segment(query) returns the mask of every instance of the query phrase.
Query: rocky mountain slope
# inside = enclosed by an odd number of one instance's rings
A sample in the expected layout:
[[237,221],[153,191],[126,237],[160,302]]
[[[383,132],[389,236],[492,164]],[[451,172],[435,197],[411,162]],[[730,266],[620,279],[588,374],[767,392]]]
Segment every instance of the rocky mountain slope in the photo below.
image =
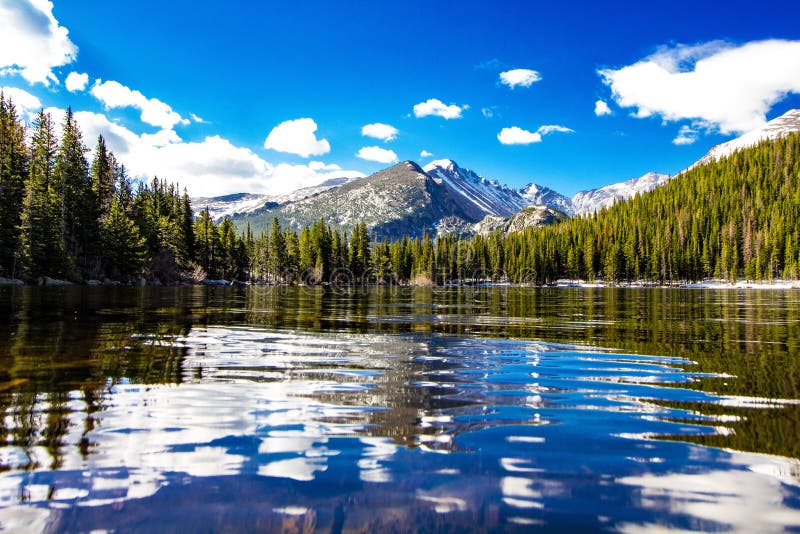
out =
[[524,230],[526,228],[550,225],[568,218],[566,214],[549,206],[539,205],[525,207],[519,212],[510,218],[505,224],[503,228],[506,233],[510,233]]
[[574,206],[571,199],[550,188],[532,183],[518,190],[522,197],[526,200],[528,205],[541,205],[548,206],[571,216],[575,214]]
[[265,228],[275,216],[283,225],[300,228],[322,218],[330,225],[348,230],[361,220],[365,221],[372,234],[378,237],[392,239],[405,235],[418,236],[423,234],[436,235],[441,227],[462,228],[481,220],[487,213],[486,208],[452,187],[450,179],[430,176],[414,162],[406,161],[367,177],[351,181],[343,185],[300,200],[273,207],[268,207],[244,216],[234,218],[234,223],[240,227],[249,222],[252,228]]
[[501,184],[495,180],[489,180],[478,175],[474,171],[460,167],[454,161],[447,159],[433,161],[422,169],[432,178],[441,180],[446,186],[486,215],[490,214],[505,217],[510,217],[531,203],[517,191]]
[[335,187],[340,186],[356,178],[338,177],[329,179],[315,186],[299,189],[286,194],[278,195],[239,193],[215,197],[198,197],[191,200],[196,212],[208,208],[211,218],[218,221],[226,217],[232,217],[241,216],[261,210],[272,208],[291,202],[299,201]]
[[482,235],[486,236],[495,231],[501,231],[507,234],[524,230],[526,228],[544,226],[552,224],[568,219],[568,215],[561,211],[548,206],[540,205],[531,205],[524,208],[512,216],[505,218],[495,215],[488,215],[482,220],[472,226],[467,233],[473,235]]
[[[421,168],[414,162],[403,162],[365,178],[354,179],[338,186],[297,191],[295,199],[285,200],[278,197],[261,197],[261,206],[253,207],[259,200],[245,194],[219,198],[219,204],[206,200],[215,215],[230,213],[233,209],[223,210],[224,202],[247,208],[232,215],[235,226],[242,228],[248,224],[257,232],[267,227],[276,216],[282,225],[299,229],[321,218],[334,227],[349,230],[363,218],[374,237],[390,239],[404,236],[438,235],[452,233],[471,235],[506,226],[510,219],[536,202],[551,202],[556,206],[525,212],[527,224],[548,224],[558,219],[557,210],[569,209],[569,199],[549,189],[533,184],[519,190],[510,188],[496,181],[487,179],[451,160],[436,160]],[[535,211],[539,216],[531,218]]]

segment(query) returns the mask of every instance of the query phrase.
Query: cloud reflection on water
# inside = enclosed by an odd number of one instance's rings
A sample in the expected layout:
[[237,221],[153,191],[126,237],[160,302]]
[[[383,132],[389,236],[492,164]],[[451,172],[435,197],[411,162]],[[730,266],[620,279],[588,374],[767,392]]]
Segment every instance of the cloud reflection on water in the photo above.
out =
[[[726,427],[710,424],[727,420],[723,415],[708,416],[666,406],[665,402],[684,398],[725,404],[725,398],[678,387],[695,378],[686,359],[627,355],[548,344],[418,335],[317,334],[217,326],[193,329],[184,337],[155,341],[183,346],[182,383],[173,385],[120,383],[110,386],[101,410],[92,414],[95,428],[83,433],[87,407],[79,391],[70,393],[67,444],[89,441],[88,451],[69,444],[62,449],[57,470],[10,471],[0,475],[0,522],[7,527],[25,519],[35,526],[58,519],[58,510],[67,505],[101,509],[130,501],[157,502],[164,488],[238,478],[245,487],[257,487],[257,477],[281,479],[292,488],[293,502],[284,502],[278,493],[265,495],[273,514],[308,515],[331,497],[309,489],[311,481],[350,495],[363,495],[448,516],[468,518],[476,510],[492,510],[483,520],[522,525],[546,523],[547,514],[569,509],[575,499],[606,498],[614,520],[630,530],[666,513],[678,528],[691,516],[709,526],[730,525],[743,529],[800,525],[800,515],[786,503],[798,498],[796,461],[651,440],[651,436],[725,432]],[[0,446],[3,465],[22,465],[29,455],[39,456],[38,465],[48,465],[46,449]],[[43,402],[36,417],[43,417],[48,408]],[[592,515],[596,502],[580,513]],[[381,514],[380,508],[358,512]],[[404,484],[399,494],[393,484]]]

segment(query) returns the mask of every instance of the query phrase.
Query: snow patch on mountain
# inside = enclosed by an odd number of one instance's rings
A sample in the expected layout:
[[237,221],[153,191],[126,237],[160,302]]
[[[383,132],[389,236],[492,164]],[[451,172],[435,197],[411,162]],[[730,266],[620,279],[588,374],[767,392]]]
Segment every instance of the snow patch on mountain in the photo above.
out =
[[575,215],[575,208],[571,199],[550,188],[532,183],[519,190],[520,195],[527,201],[529,205],[544,205],[561,211],[570,216]]
[[800,109],[794,109],[770,121],[763,126],[750,131],[735,139],[713,146],[706,155],[685,170],[689,170],[695,167],[730,155],[735,151],[755,145],[762,141],[780,138],[794,132],[800,131]]
[[495,180],[489,180],[480,176],[471,170],[460,167],[454,161],[447,159],[431,161],[423,169],[430,177],[443,183],[462,196],[485,214],[490,214],[509,217],[516,213],[529,204],[517,191],[499,183]]
[[220,220],[226,217],[232,217],[237,214],[251,212],[261,207],[268,201],[269,195],[245,193],[237,193],[215,197],[199,197],[191,199],[191,203],[195,211],[198,212],[207,208],[209,212],[210,217],[215,220]]
[[644,194],[669,181],[671,175],[650,172],[638,178],[633,178],[624,182],[615,183],[596,189],[578,192],[572,199],[574,214],[578,215],[595,213],[603,208],[612,206],[615,202],[631,198],[637,194]]
[[355,179],[355,177],[339,177],[329,179],[315,186],[300,189],[281,195],[238,193],[216,197],[200,197],[191,199],[192,206],[198,211],[208,208],[210,216],[213,220],[219,221],[227,217],[233,217],[239,215],[243,215],[257,211],[269,205],[275,206],[296,202],[328,190],[345,184]]

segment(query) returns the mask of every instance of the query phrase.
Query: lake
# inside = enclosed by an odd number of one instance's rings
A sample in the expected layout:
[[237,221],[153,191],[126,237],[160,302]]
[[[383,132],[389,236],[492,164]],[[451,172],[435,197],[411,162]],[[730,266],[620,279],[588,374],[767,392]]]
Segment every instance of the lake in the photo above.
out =
[[261,531],[300,532],[606,530],[633,532],[652,529],[763,531],[800,530],[800,291],[569,288],[420,288],[192,287],[170,288],[3,287],[0,298],[0,528],[15,531],[122,531],[126,532]]

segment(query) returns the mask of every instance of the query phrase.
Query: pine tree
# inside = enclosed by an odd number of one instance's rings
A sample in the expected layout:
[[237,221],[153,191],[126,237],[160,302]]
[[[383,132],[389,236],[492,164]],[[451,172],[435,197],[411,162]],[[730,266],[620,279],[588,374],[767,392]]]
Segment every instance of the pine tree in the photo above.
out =
[[184,189],[181,205],[181,212],[180,214],[182,222],[183,236],[184,243],[183,248],[183,257],[188,261],[194,261],[195,255],[194,215],[191,206],[187,191]]
[[370,265],[370,241],[365,222],[361,220],[353,230],[350,242],[349,259],[350,269],[353,275],[357,279],[363,277]]
[[20,269],[19,254],[19,230],[23,200],[25,195],[25,182],[28,172],[28,153],[25,143],[26,128],[17,116],[15,105],[0,93],[0,276],[15,277]]
[[219,234],[217,226],[211,218],[207,207],[199,213],[199,218],[194,222],[195,226],[193,232],[195,238],[196,260],[209,276],[216,276],[218,263],[219,245]]
[[59,214],[60,203],[55,189],[54,176],[55,159],[58,145],[50,115],[41,110],[33,123],[33,130],[29,172],[22,212],[20,234],[23,269],[28,279],[44,275],[53,276],[63,276],[65,264],[63,243],[60,237],[59,228],[60,219]]
[[269,240],[269,261],[268,268],[270,277],[272,281],[280,281],[282,276],[288,265],[286,243],[284,235],[279,222],[277,218],[273,218]]
[[98,218],[101,221],[107,217],[110,211],[111,204],[115,195],[116,180],[115,159],[112,153],[107,150],[104,138],[100,135],[98,139],[94,157],[91,165],[90,172],[92,183],[92,189],[99,209]]
[[109,211],[102,228],[101,237],[104,253],[104,268],[114,279],[129,278],[140,274],[146,259],[146,245],[134,221],[128,217],[120,201],[114,197],[109,207]]
[[116,171],[116,183],[117,199],[126,213],[130,216],[133,205],[134,196],[131,182],[127,175],[126,170],[124,165],[119,165]]
[[85,157],[86,149],[83,144],[81,134],[71,109],[68,108],[65,119],[54,171],[56,189],[60,199],[60,227],[61,237],[67,258],[70,276],[80,278],[89,271],[91,246],[97,235],[97,223],[95,215],[98,212],[96,198],[93,192],[88,172],[88,164]]
[[224,218],[219,227],[220,244],[219,265],[219,272],[221,277],[225,279],[233,278],[237,278],[240,265],[240,240],[236,237],[235,229],[229,217]]

